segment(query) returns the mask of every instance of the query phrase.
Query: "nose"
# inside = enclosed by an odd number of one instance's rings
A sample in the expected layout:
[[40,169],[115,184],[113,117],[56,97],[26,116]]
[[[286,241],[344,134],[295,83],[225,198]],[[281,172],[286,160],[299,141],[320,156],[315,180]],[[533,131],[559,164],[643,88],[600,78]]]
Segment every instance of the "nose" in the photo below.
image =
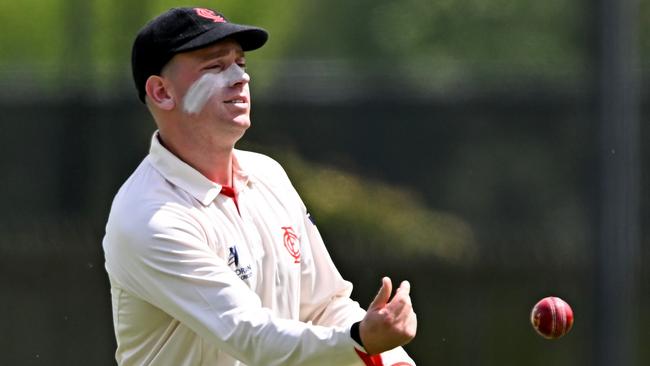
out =
[[234,65],[230,67],[233,69],[231,81],[230,86],[233,86],[244,85],[250,82],[250,77],[249,75],[243,68],[236,64],[232,64]]

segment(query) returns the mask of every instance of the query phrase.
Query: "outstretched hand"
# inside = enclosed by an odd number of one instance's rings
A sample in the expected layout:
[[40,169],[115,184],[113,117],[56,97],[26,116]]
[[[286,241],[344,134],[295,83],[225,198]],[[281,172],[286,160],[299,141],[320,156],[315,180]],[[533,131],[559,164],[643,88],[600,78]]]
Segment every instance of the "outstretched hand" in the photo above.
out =
[[368,354],[378,354],[408,343],[415,337],[417,326],[417,319],[412,307],[410,295],[410,285],[409,281],[403,281],[391,300],[392,284],[390,277],[383,277],[382,285],[377,295],[370,305],[365,316],[361,322],[359,328],[361,340]]

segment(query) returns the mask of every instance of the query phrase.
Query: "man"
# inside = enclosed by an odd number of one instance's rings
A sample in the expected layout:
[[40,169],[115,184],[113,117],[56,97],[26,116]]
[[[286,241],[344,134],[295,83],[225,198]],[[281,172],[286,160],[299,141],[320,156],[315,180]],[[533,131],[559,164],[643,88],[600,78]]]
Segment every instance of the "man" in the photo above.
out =
[[415,365],[401,347],[415,336],[417,321],[411,305],[408,282],[403,282],[392,297],[391,279],[385,278],[367,313],[349,298],[353,286],[341,278],[303,204],[280,165],[268,157],[234,148],[250,124],[249,76],[245,71],[245,52],[257,49],[267,41],[267,32],[260,28],[234,24],[213,10],[198,8],[174,8],[146,24],[135,39],[132,56],[133,75],[140,99],[147,105],[158,128],[152,139],[150,153],[118,192],[112,205],[103,244],[111,289],[115,332],[117,340],[116,358],[119,365],[251,365],[262,366],[287,365]]

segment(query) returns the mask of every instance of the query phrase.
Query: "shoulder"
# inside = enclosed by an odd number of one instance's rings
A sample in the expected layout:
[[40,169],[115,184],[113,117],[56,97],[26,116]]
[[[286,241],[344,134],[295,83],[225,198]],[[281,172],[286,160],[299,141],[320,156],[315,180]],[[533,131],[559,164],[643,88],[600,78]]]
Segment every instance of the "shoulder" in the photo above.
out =
[[277,198],[284,205],[296,205],[291,207],[298,208],[301,212],[306,210],[299,194],[281,164],[272,158],[263,154],[253,152],[237,150],[236,155],[238,162],[254,183],[254,186],[261,191]]
[[240,166],[246,173],[263,181],[280,181],[286,184],[289,180],[285,171],[281,164],[274,159],[266,155],[255,152],[240,150],[236,150],[236,157]]
[[235,155],[238,161],[243,168],[247,168],[272,169],[282,169],[281,165],[274,159],[264,154],[259,153],[250,151],[236,149],[235,151]]
[[169,182],[145,159],[123,185],[116,195],[111,207],[106,227],[106,234],[104,242],[106,249],[117,247],[124,249],[136,250],[150,241],[155,237],[173,231],[188,232],[201,237],[200,226],[195,218],[196,212],[191,197],[185,192],[179,189]]

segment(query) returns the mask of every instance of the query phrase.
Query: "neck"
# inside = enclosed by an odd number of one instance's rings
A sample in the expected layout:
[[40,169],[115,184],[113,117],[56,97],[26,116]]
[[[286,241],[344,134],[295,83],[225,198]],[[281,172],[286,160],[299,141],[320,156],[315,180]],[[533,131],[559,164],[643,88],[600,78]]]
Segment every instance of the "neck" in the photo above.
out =
[[211,181],[221,185],[232,186],[232,165],[234,145],[220,146],[215,143],[194,141],[188,144],[185,140],[168,140],[161,133],[159,136],[160,141],[167,149],[186,163],[198,171]]
[[211,181],[224,186],[233,186],[232,167],[233,149],[228,150],[230,151],[217,152],[210,154],[203,153],[198,155],[193,159],[194,163],[192,166]]

